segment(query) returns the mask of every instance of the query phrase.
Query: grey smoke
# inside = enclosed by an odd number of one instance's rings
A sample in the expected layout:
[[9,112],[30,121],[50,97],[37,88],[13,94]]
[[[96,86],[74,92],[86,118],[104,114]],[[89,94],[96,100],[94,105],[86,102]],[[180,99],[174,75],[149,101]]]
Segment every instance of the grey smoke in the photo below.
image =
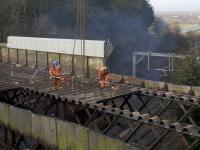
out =
[[[147,51],[148,43],[149,38],[148,29],[154,21],[154,17],[153,10],[150,5],[147,4],[148,0],[120,0],[122,1],[114,0],[86,0],[86,39],[103,40],[110,39],[115,47],[115,50],[107,62],[112,72],[131,75],[132,73],[132,55],[133,51]],[[23,6],[20,6],[23,11],[22,13],[24,18],[28,20],[21,20],[21,23],[15,27],[16,31],[17,32],[13,32],[14,35],[27,36],[45,37],[68,38],[77,38],[76,31],[76,2],[78,1],[72,0],[24,0]],[[123,8],[119,8],[120,4],[124,4],[127,8],[130,3],[132,8],[128,11]],[[32,19],[27,16],[25,15],[31,15]]]

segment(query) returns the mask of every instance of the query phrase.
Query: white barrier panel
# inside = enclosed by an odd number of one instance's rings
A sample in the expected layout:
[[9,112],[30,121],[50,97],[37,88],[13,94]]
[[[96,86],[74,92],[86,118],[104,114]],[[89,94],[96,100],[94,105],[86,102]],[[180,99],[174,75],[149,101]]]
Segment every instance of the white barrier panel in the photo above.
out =
[[[38,51],[55,53],[68,54],[73,54],[73,49],[75,55],[83,55],[81,54],[83,53],[81,49],[82,43],[81,45],[81,40],[77,39],[78,40],[72,39],[63,39],[47,38],[43,38],[25,37],[9,36],[8,39],[7,47],[10,48],[21,49]],[[103,58],[104,57],[105,49],[105,41],[89,40],[85,40],[85,51],[84,55],[87,56],[95,57],[99,57]]]

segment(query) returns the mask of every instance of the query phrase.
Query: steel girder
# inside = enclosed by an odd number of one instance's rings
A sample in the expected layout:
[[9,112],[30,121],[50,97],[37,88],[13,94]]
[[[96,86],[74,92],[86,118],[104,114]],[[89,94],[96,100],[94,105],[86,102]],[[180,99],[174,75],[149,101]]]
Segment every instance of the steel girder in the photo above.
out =
[[[111,137],[119,139],[131,145],[136,146],[142,149],[148,150],[157,149],[172,149],[178,145],[182,145],[184,149],[189,149],[193,148],[198,147],[199,141],[197,137],[185,134],[184,132],[178,132],[175,130],[176,126],[172,127],[168,129],[158,126],[153,125],[146,122],[142,122],[111,113],[106,110],[118,108],[125,109],[129,109],[132,111],[139,110],[137,111],[144,114],[149,112],[149,114],[161,116],[163,115],[172,103],[173,102],[163,102],[157,98],[152,101],[157,101],[157,103],[163,106],[161,110],[154,114],[153,109],[148,109],[150,101],[155,98],[140,94],[142,93],[123,96],[112,100],[108,100],[104,101],[103,108],[101,110],[77,104],[73,102],[62,101],[61,99],[58,99],[54,96],[45,95],[28,91],[21,88],[15,90],[1,93],[1,99],[8,103],[22,108],[31,110],[35,113],[56,117],[66,121],[73,122],[89,128],[90,129]],[[175,119],[180,121],[180,118],[185,118],[181,120],[191,117],[188,112],[184,112],[182,116],[178,116],[180,117]],[[133,105],[136,98],[140,99],[142,105],[137,108]],[[185,106],[190,113],[194,106],[190,106],[192,107]],[[148,115],[144,116],[140,119],[145,119],[145,117],[149,117]],[[156,121],[156,118],[152,118],[152,121]],[[96,105],[102,106],[102,103]],[[183,104],[179,105],[182,106]]]

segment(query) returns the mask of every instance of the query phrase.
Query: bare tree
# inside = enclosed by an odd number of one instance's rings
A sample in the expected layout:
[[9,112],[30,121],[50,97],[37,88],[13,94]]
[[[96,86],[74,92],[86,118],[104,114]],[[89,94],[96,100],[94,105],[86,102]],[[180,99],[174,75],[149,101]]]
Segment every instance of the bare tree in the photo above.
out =
[[5,0],[0,0],[0,42],[4,42],[5,40],[5,35],[7,31],[8,33],[8,22],[9,18],[6,18],[9,16],[7,15],[9,12],[9,1]]

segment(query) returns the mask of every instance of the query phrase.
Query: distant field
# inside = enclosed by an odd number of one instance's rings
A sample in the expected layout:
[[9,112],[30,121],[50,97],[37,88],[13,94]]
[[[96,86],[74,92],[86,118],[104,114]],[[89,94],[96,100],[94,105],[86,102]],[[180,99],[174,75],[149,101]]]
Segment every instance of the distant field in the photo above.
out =
[[200,28],[200,24],[179,24],[179,25],[181,32],[181,33],[185,33],[191,31],[199,30]]

